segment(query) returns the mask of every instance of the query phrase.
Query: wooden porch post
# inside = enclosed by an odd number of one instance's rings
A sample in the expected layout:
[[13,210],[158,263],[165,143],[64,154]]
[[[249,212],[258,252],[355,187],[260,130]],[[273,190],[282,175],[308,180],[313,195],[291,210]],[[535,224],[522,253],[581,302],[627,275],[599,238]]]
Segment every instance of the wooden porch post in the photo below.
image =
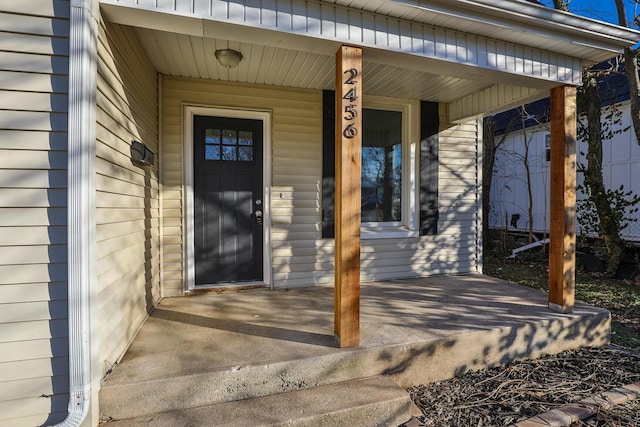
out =
[[334,332],[340,347],[354,347],[359,345],[360,326],[359,322],[360,294],[360,233],[361,211],[361,150],[362,120],[362,48],[342,45],[336,53],[336,109],[335,170],[336,174],[335,191],[335,251]]
[[576,87],[563,86],[551,89],[551,137],[550,160],[550,233],[549,258],[549,309],[563,313],[573,312],[574,304],[575,282],[576,205]]

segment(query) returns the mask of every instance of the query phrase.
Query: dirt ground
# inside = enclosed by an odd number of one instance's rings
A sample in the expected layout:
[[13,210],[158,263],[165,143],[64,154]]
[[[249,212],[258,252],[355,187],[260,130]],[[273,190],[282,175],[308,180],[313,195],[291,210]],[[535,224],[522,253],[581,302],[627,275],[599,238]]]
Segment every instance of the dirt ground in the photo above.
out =
[[[424,413],[412,421],[411,427],[458,426],[467,427],[506,426],[572,402],[628,384],[640,381],[640,293],[640,283],[628,278],[608,278],[598,271],[588,271],[579,265],[576,275],[576,299],[609,310],[612,315],[612,348],[587,348],[531,360],[520,361],[509,365],[469,373],[449,380],[419,386],[409,389],[414,402]],[[547,291],[547,254],[542,250],[530,251],[510,260],[504,250],[485,251],[484,274]],[[570,427],[640,426],[640,399],[599,413]]]
[[[586,348],[530,360],[519,361],[505,366],[472,372],[452,379],[419,386],[409,389],[413,401],[423,413],[413,425],[426,427],[445,426],[507,426],[539,414],[621,386],[640,381],[640,356],[610,348]],[[637,401],[631,404],[608,411],[603,411],[596,417],[584,421],[580,426],[640,426],[640,413],[637,409]]]

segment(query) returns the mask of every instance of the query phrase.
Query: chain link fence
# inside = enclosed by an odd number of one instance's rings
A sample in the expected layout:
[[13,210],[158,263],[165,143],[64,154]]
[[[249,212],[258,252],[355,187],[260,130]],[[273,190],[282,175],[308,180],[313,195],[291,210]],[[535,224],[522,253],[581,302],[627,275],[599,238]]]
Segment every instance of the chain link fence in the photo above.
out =
[[[494,229],[506,230],[512,232],[529,233],[529,216],[527,211],[513,205],[511,211],[505,210],[498,211],[491,208],[489,216],[489,228]],[[541,210],[534,210],[531,216],[533,232],[539,237],[548,235],[549,231],[549,213]],[[636,214],[631,218],[635,220],[627,222],[627,226],[621,231],[621,239],[631,242],[640,242],[640,214]],[[579,236],[584,235],[581,231],[579,216],[577,222],[577,228],[576,232]],[[596,235],[590,234],[585,237],[599,237]]]

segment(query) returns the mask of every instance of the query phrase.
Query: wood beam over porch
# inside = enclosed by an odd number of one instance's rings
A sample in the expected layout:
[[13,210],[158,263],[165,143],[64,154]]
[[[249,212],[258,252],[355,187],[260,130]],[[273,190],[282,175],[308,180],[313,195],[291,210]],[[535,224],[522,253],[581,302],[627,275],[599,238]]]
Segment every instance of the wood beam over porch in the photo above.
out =
[[576,203],[576,87],[562,86],[551,90],[551,136],[550,159],[550,235],[549,258],[549,309],[564,313],[573,312],[575,289]]
[[336,102],[335,169],[336,173],[335,196],[335,265],[334,332],[340,347],[354,347],[359,345],[360,329],[360,235],[361,209],[361,161],[362,109],[362,48],[343,45],[336,52]]

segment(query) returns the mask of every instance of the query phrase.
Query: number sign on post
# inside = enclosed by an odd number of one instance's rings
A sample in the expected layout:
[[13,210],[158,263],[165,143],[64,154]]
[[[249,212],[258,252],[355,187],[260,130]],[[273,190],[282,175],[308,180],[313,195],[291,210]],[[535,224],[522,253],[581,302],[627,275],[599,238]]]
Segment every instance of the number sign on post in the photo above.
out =
[[361,156],[362,114],[362,48],[342,45],[336,55],[336,147],[335,228],[335,326],[334,331],[340,347],[354,347],[359,345],[360,321],[359,317],[360,293],[360,231],[361,209]]

